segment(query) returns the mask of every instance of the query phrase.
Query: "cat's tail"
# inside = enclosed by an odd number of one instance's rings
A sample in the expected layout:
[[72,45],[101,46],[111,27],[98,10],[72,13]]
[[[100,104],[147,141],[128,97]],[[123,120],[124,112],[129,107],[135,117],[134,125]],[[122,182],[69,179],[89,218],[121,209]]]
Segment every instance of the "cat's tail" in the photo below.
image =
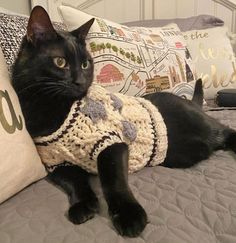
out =
[[193,102],[201,107],[202,107],[203,103],[204,91],[203,93],[202,79],[198,79],[196,82],[194,92],[192,99]]

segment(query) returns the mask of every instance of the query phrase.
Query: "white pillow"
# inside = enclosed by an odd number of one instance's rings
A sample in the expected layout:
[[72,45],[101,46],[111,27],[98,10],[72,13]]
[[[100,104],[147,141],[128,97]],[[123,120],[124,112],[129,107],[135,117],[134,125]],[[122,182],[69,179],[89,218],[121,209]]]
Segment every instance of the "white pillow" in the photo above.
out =
[[3,13],[11,15],[15,15],[27,17],[27,15],[17,13],[13,11],[9,10],[5,8],[0,7],[0,12]]
[[210,99],[214,98],[218,90],[228,88],[236,88],[236,64],[232,47],[227,32],[227,27],[218,27],[201,30],[194,30],[188,31],[183,33],[188,45],[192,58],[196,65],[197,76],[202,78],[203,81],[205,98],[209,98]]
[[25,127],[24,119],[17,96],[12,87],[9,78],[5,60],[0,48],[0,138],[1,136],[0,143],[0,203],[7,199],[30,184],[44,177],[46,173],[44,166],[42,164],[33,142]]
[[[94,81],[109,89],[113,92],[120,92],[128,95],[137,96],[158,91],[165,90],[170,91],[186,98],[191,98],[193,93],[193,86],[195,82],[194,72],[194,66],[186,48],[186,43],[181,32],[176,24],[169,25],[164,27],[157,28],[129,27],[96,17],[95,21],[91,28],[87,37],[87,46],[94,60],[95,70]],[[65,24],[69,30],[74,30],[92,18],[93,16],[68,6],[60,6],[59,11]]]

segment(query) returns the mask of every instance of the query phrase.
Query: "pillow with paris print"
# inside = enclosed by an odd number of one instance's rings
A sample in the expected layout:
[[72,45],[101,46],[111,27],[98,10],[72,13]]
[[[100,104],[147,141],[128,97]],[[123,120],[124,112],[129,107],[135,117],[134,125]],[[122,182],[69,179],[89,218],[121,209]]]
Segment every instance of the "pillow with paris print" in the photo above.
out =
[[[95,17],[95,21],[91,28],[87,37],[87,46],[93,58],[95,66],[95,70],[94,81],[100,84],[113,92],[120,92],[128,95],[137,96],[164,90],[174,93],[183,97],[191,99],[195,82],[195,72],[193,63],[185,41],[181,32],[176,24],[174,24],[158,28],[129,27],[112,22],[101,18]],[[69,30],[76,29],[85,22],[94,17],[75,8],[67,6],[60,6],[59,9],[63,22]]]

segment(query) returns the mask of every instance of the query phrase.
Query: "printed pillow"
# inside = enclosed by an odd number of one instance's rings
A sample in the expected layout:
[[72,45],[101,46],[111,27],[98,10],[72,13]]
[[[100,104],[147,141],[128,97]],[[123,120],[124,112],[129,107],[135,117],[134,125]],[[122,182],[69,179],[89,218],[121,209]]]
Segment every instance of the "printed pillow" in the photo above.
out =
[[[129,27],[96,17],[94,22],[87,37],[87,46],[94,60],[95,66],[95,70],[94,81],[109,89],[113,92],[120,92],[129,95],[137,96],[162,90],[166,90],[187,98],[191,98],[193,93],[194,70],[192,61],[183,36],[179,29],[175,24],[160,28],[143,28]],[[60,6],[59,9],[64,23],[69,30],[74,30],[93,17],[70,6]]]
[[[19,50],[22,39],[26,33],[26,30],[28,22],[28,17],[20,15],[16,15],[3,13],[0,12],[0,46],[2,49],[8,68],[9,72],[11,69],[11,67],[14,62]],[[62,23],[54,22],[54,27],[58,30],[63,30],[66,28],[65,27]]]
[[0,49],[0,138],[1,136],[0,145],[0,203],[7,199],[28,185],[44,177],[46,174],[44,167],[42,164],[33,142],[25,127],[24,119],[23,117],[18,99],[10,83],[7,69],[4,57],[2,52]]
[[236,88],[236,65],[233,50],[229,39],[227,33],[227,27],[217,27],[208,29],[200,30],[194,30],[183,33],[188,45],[189,50],[196,65],[196,70],[197,76],[202,78],[204,86],[204,93],[206,99],[210,99],[214,98],[218,90],[227,88]]

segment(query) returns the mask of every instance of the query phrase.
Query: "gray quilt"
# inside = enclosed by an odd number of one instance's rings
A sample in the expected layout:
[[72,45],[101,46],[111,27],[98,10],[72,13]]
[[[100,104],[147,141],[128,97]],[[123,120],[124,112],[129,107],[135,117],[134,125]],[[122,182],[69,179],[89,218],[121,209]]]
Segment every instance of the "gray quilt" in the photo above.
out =
[[[101,212],[93,219],[81,225],[74,225],[66,219],[66,212],[68,208],[68,202],[65,194],[45,180],[41,180],[25,189],[9,200],[0,205],[0,243],[88,243],[92,242],[101,243],[145,242],[150,243],[193,243],[197,242],[202,243],[218,242],[231,243],[236,242],[236,160],[230,152],[218,151],[209,159],[190,169],[170,169],[161,167],[147,168],[130,176],[129,181],[134,193],[139,201],[147,211],[150,222],[140,237],[132,239],[123,238],[116,233],[107,215],[107,207],[100,189],[97,177],[92,177],[91,182],[94,189],[97,193],[101,204]],[[210,115],[219,119],[224,123],[236,129],[236,110],[207,111]]]

